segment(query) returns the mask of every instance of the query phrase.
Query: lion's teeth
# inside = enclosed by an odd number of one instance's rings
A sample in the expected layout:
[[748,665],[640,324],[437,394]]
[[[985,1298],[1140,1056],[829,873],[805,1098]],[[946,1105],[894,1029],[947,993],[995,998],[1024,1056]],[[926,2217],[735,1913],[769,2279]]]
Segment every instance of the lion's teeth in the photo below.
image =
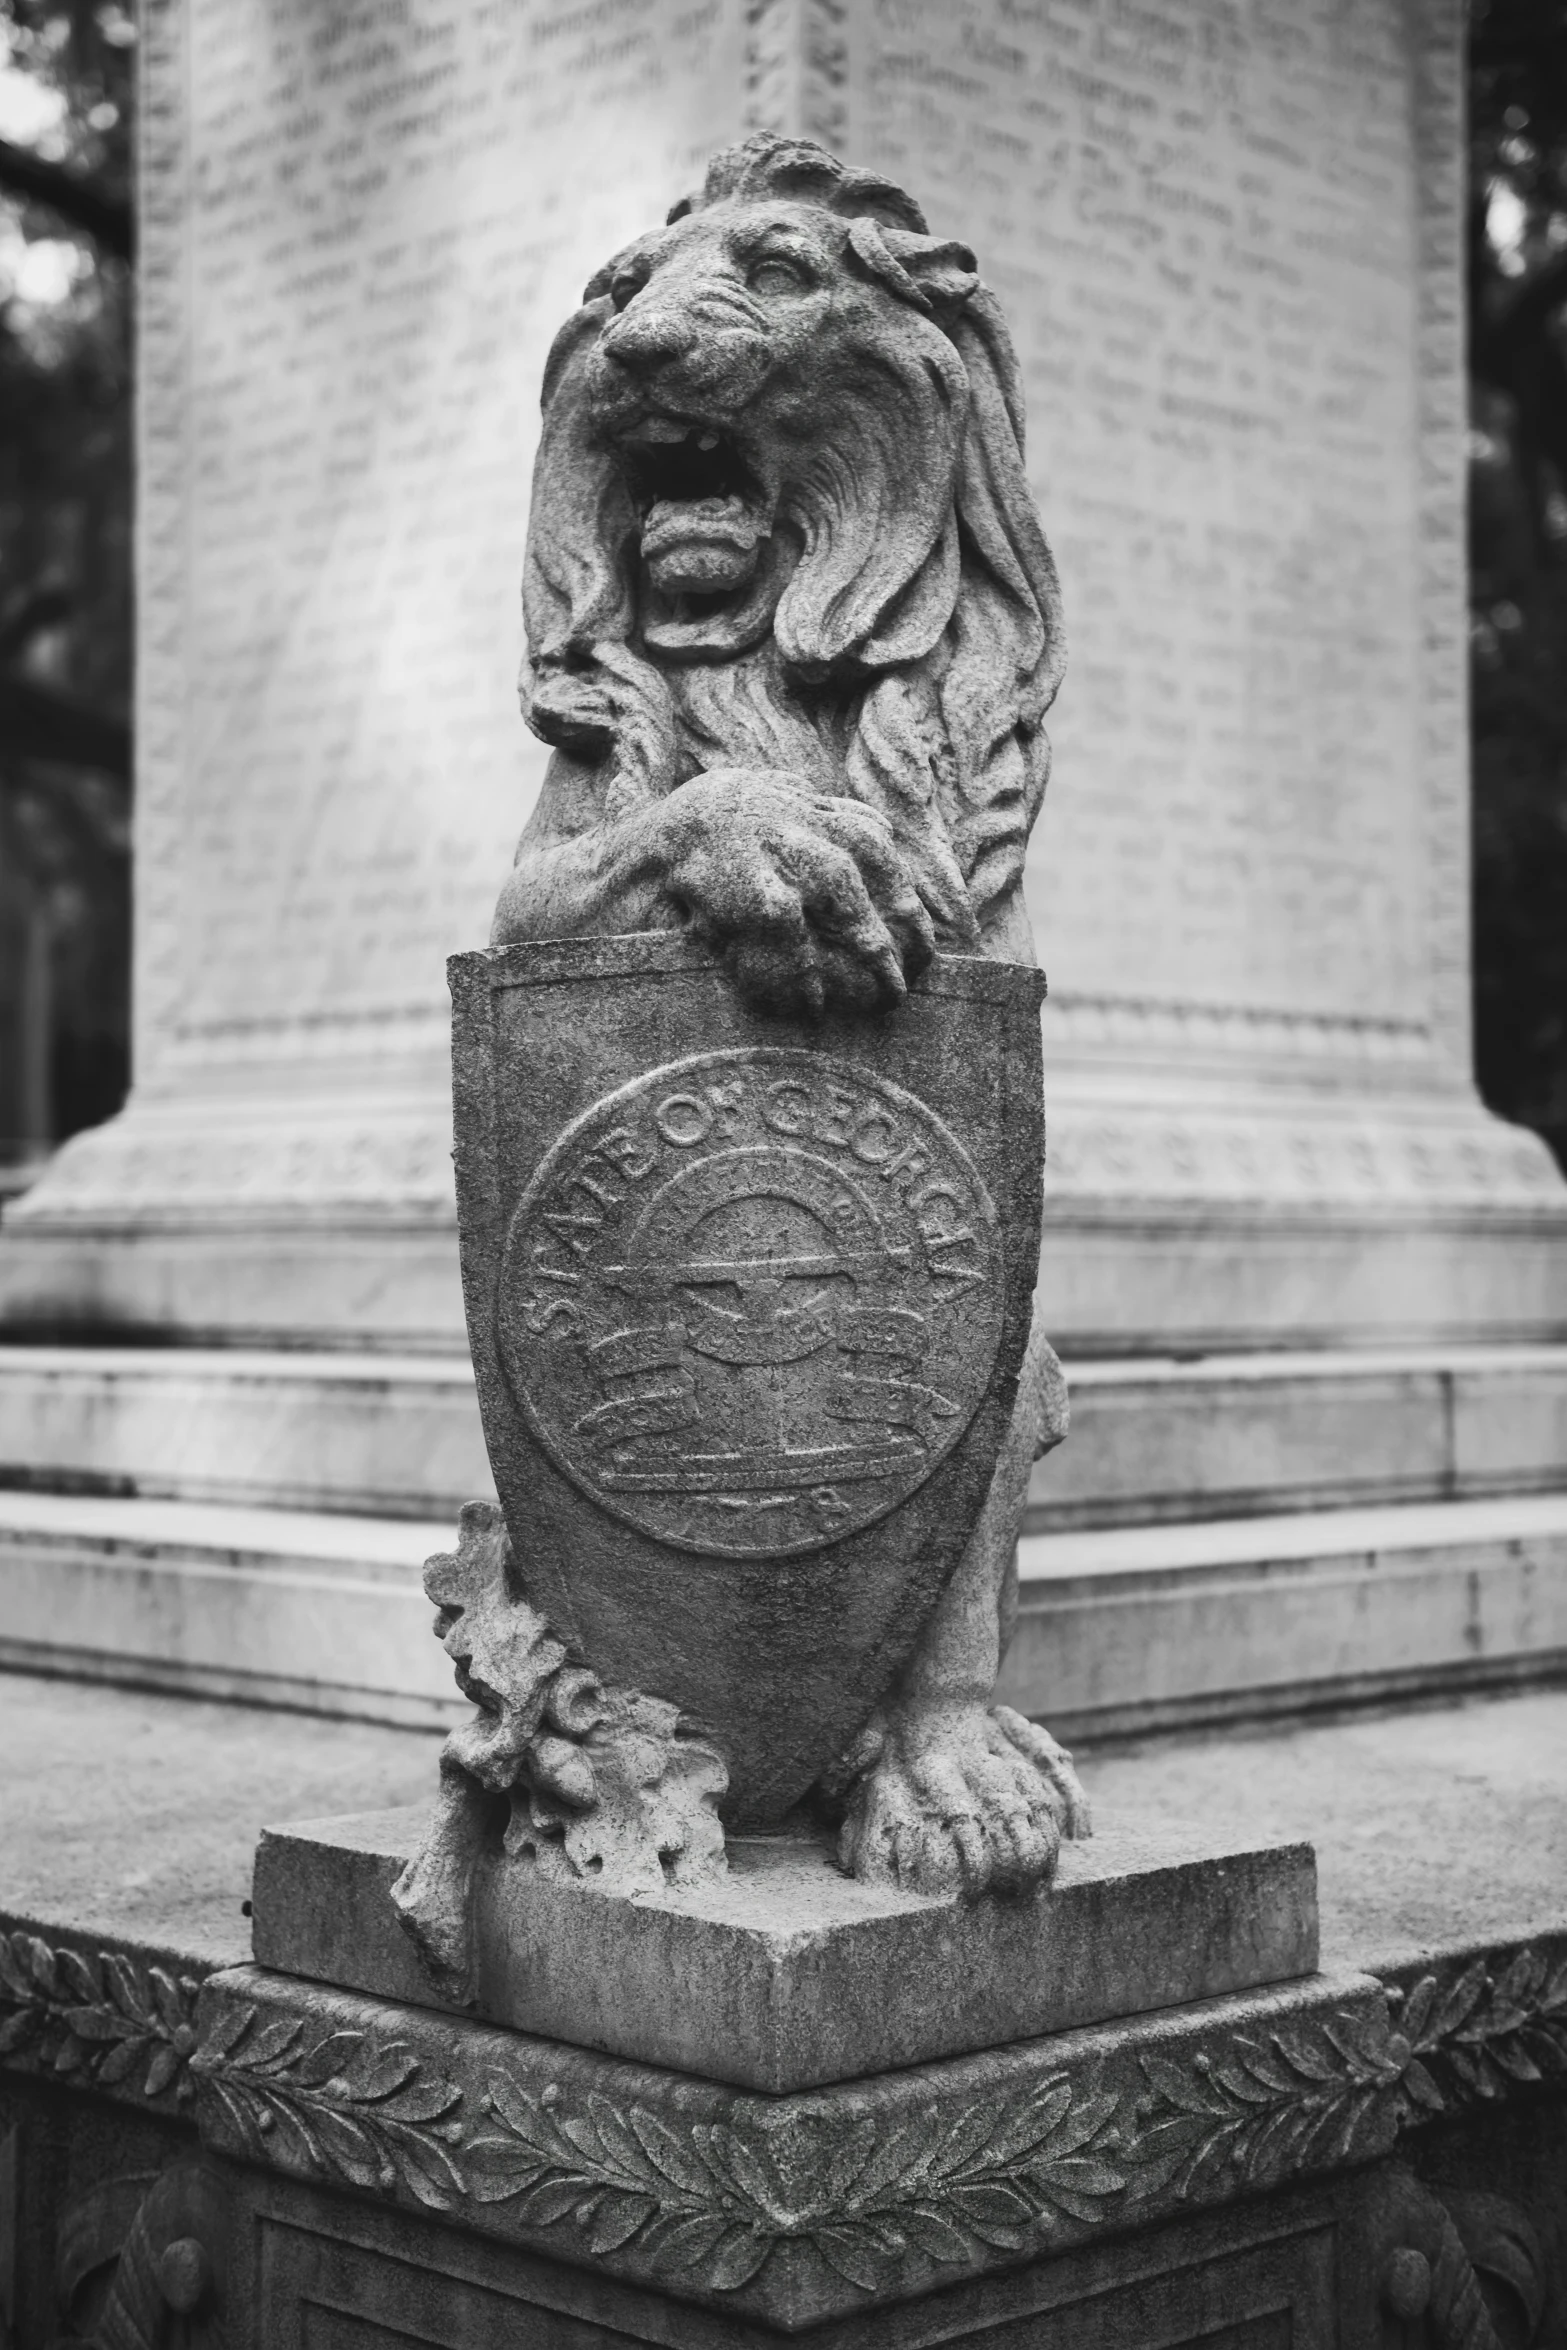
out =
[[710,451],[718,446],[720,437],[718,433],[710,431],[698,435],[698,448],[703,451]]
[[648,417],[641,426],[638,437],[656,443],[675,443],[684,441],[688,436],[689,428],[671,419]]

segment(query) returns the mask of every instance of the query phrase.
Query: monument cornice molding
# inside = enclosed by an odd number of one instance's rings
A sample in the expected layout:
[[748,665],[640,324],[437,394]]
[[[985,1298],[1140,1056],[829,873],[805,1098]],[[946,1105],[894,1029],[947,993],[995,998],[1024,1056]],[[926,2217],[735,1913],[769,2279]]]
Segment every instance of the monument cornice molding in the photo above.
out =
[[437,1096],[425,1112],[344,1118],[330,1103],[224,1104],[220,1118],[188,1108],[174,1117],[134,1105],[118,1120],[73,1139],[51,1161],[46,1186],[13,1211],[17,1227],[192,1227],[252,1229],[271,1212],[296,1220],[326,1213],[386,1222],[454,1223],[449,1114]]
[[144,2108],[167,2113],[188,2107],[195,2093],[191,2064],[197,2046],[196,2009],[203,1968],[125,1943],[95,1947],[88,1939],[60,1941],[52,1930],[0,1923],[0,2065],[29,2073],[42,2073],[68,2086],[91,2089]]
[[[1070,2246],[1387,2153],[1419,2097],[1378,1983],[1348,1974],[1001,2049],[975,2057],[778,2098],[742,2092],[244,1968],[208,1979],[196,2071],[200,2132],[210,2149],[303,2179],[378,2190],[399,2204],[460,2217],[465,2228],[792,2329]],[[373,2109],[383,2093],[430,2114],[381,2131]]]
[[1054,992],[1046,1016],[1047,1041],[1068,1046],[1114,1044],[1221,1050],[1228,1057],[1241,1050],[1291,1061],[1395,1063],[1414,1070],[1426,1067],[1433,1050],[1430,1024],[1418,1019],[1363,1017],[1190,1000],[1149,998],[1077,991],[1064,987]]
[[[1494,1216],[1562,1212],[1561,1178],[1544,1144],[1534,1134],[1492,1118],[1473,1102],[1412,1095],[1402,1100],[1207,1105],[1134,1100],[1077,1091],[1071,1068],[1060,1071],[1048,1097],[1047,1217],[1106,1203],[1146,1202],[1178,1211],[1207,1203],[1263,1211],[1354,1210]],[[8,1211],[13,1230],[252,1229],[272,1216],[450,1227],[454,1220],[450,1138],[444,1101],[433,1093],[429,1103],[348,1118],[330,1099],[275,1104],[238,1098],[209,1104],[141,1105],[63,1145],[41,1183]]]
[[1307,1104],[1202,1106],[1073,1099],[1068,1077],[1047,1095],[1047,1218],[1092,1200],[1141,1200],[1175,1206],[1195,1202],[1290,1210],[1360,1207],[1415,1216],[1448,1208],[1481,1214],[1563,1208],[1560,1174],[1537,1136],[1492,1118],[1473,1101],[1350,1102],[1340,1095],[1317,1111]]
[[1386,1981],[1347,1973],[1023,2044],[936,2066],[785,2097],[753,2095],[245,1970],[208,1979],[195,2072],[202,2135],[213,2148],[303,2176],[377,2188],[394,2200],[462,2214],[465,2226],[792,2327],[910,2293],[1386,2155],[1408,2130],[1567,2073],[1567,1932],[1405,1967]]
[[[1077,1090],[1069,1068],[1047,1087],[1046,1217],[1117,1203],[1148,1202],[1177,1211],[1209,1203],[1258,1211],[1363,1210],[1417,1216],[1452,1212],[1485,1217],[1563,1211],[1562,1181],[1548,1150],[1532,1133],[1496,1120],[1466,1096],[1310,1100],[1192,1104]],[[434,1088],[427,1103],[403,1101],[355,1118],[330,1098],[133,1104],[120,1118],[63,1145],[39,1186],[8,1211],[15,1230],[252,1229],[269,1216],[451,1226],[454,1220],[449,1111]]]
[[353,2190],[673,2293],[793,2328],[1385,2156],[1409,2133],[1567,2080],[1567,1927],[1386,1963],[1373,1974],[1341,1973],[786,2097],[759,2095],[245,1967],[217,1971],[137,1945],[11,1920],[0,1924],[0,2068],[195,2124],[207,2149],[309,2182]]

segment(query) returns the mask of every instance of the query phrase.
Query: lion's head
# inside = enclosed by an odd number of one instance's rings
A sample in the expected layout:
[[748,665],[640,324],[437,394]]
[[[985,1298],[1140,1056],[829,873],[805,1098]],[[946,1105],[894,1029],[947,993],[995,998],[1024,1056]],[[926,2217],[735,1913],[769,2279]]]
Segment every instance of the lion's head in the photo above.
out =
[[580,759],[613,765],[617,795],[663,793],[721,757],[790,766],[883,807],[926,878],[937,919],[966,936],[1000,887],[1013,886],[1049,762],[1040,722],[1058,683],[1063,652],[1055,571],[1025,484],[1016,364],[1000,313],[965,246],[932,238],[914,201],[889,181],[847,168],[816,145],[760,134],[714,158],[703,191],[598,271],[548,361],[524,591],[530,658],[523,698],[533,730]]

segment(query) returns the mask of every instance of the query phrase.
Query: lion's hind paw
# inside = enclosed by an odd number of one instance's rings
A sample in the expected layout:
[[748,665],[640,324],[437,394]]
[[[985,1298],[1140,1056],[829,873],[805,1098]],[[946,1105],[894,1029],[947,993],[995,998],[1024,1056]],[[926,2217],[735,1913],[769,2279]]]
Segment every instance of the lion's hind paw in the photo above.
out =
[[1091,1806],[1075,1770],[1072,1755],[1045,1728],[1003,1704],[990,1708],[992,1724],[1009,1742],[1031,1760],[1054,1793],[1062,1838],[1070,1842],[1092,1838]]
[[853,1790],[840,1835],[839,1858],[853,1876],[934,1897],[1026,1892],[1051,1877],[1062,1837],[1088,1833],[1088,1807],[1066,1751],[1044,1732],[1007,1708],[973,1708],[935,1720],[906,1719],[890,1728],[878,1756]]

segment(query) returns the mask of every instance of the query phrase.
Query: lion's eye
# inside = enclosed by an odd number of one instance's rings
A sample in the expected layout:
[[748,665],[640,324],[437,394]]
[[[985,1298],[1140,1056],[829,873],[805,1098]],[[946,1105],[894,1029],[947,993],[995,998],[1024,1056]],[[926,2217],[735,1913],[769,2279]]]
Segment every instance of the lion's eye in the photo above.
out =
[[763,294],[794,294],[808,290],[811,282],[804,269],[795,263],[776,255],[769,255],[755,263],[749,273],[749,283],[752,289]]
[[623,311],[647,283],[647,274],[643,272],[628,271],[618,273],[611,284],[611,297],[614,309],[618,312]]

